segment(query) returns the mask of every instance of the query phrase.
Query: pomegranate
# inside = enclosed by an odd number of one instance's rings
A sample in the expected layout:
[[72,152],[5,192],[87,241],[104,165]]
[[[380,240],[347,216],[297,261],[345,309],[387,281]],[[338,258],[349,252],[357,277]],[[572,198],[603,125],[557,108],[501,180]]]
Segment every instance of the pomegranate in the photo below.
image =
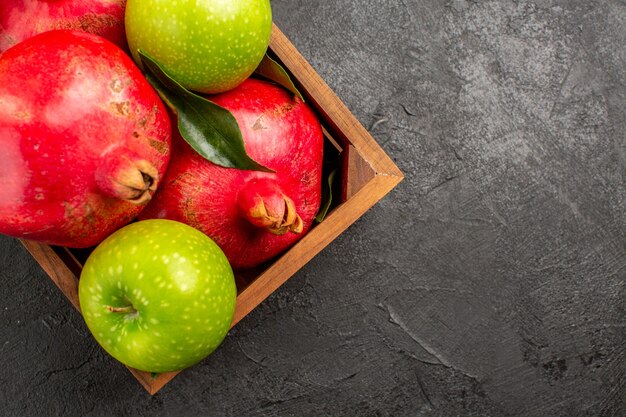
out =
[[169,157],[171,142],[171,130],[168,114],[158,96],[129,57],[115,45],[98,36],[76,31],[50,31],[33,37],[9,49],[0,56],[0,233],[71,247],[85,247],[95,245],[112,232],[134,218],[149,200],[165,170]]
[[67,29],[80,30],[105,37],[122,48],[127,48],[124,26],[124,17],[126,0],[3,0],[0,9],[0,52],[36,34],[55,29]]
[[297,241],[311,226],[320,205],[323,143],[321,126],[311,109],[301,100],[279,87],[264,81],[249,78],[233,90],[210,97],[212,101],[232,112],[240,127],[247,153],[259,163],[275,171],[270,173],[220,167],[202,158],[175,133],[172,160],[160,189],[145,210],[140,214],[140,218],[165,218],[184,222],[204,232],[218,243],[235,269],[243,269],[255,266],[275,256]]

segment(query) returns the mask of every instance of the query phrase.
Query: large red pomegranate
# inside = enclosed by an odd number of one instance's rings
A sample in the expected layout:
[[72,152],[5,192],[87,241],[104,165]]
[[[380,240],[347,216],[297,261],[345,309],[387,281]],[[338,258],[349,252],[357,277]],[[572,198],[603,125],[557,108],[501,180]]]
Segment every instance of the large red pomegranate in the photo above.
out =
[[163,175],[169,158],[171,134],[168,114],[158,96],[129,57],[115,45],[98,36],[76,31],[51,31],[30,38],[0,54],[0,233],[71,247],[84,247],[95,245],[116,229],[132,220],[147,203]]
[[127,47],[124,26],[124,16],[126,0],[1,0],[0,13],[0,53],[15,44],[42,32],[57,29],[70,29],[84,31],[102,36],[123,48]]
[[323,142],[321,127],[312,110],[301,100],[279,87],[264,81],[249,79],[233,90],[211,97],[212,101],[231,111],[240,126],[246,150],[253,159],[276,172],[269,173],[220,167],[202,158],[175,133],[172,160],[161,187],[140,218],[166,218],[186,223],[202,231],[214,239],[225,253],[233,268],[241,269],[253,267],[275,256],[297,241],[310,227],[320,206]]

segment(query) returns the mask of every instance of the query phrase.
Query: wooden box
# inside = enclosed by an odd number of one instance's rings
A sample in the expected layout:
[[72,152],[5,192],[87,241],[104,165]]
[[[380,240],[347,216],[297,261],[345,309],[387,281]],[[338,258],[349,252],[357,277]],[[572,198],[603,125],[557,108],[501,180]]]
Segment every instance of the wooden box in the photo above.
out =
[[[270,43],[270,52],[290,74],[294,82],[304,96],[307,103],[313,107],[322,122],[327,143],[340,158],[340,196],[332,195],[336,201],[323,222],[316,225],[294,246],[284,254],[257,271],[237,276],[238,295],[235,314],[231,327],[235,325],[341,233],[398,184],[404,176],[370,135],[276,26],[274,26]],[[79,310],[78,293],[78,281],[83,263],[90,251],[51,246],[22,239],[23,244],[74,306]],[[155,393],[174,377],[177,373],[155,375],[131,369],[129,370],[151,394]]]

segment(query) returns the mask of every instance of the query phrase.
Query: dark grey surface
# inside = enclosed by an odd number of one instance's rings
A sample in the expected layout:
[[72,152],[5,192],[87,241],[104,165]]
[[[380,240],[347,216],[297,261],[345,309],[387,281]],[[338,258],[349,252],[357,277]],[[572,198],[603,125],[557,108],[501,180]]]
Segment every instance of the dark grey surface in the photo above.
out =
[[625,264],[626,6],[623,1],[562,0],[504,1],[273,0],[276,22],[404,171],[406,180],[234,329],[221,347],[211,358],[182,373],[153,398],[148,395],[123,367],[112,360],[95,344],[79,316],[15,240],[0,236],[0,415],[7,416],[201,416],[625,416],[626,412]]

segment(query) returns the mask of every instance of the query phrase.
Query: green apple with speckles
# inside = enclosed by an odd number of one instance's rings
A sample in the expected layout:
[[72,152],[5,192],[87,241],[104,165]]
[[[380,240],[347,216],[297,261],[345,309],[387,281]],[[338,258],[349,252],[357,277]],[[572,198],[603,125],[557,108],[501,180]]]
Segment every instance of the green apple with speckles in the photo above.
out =
[[210,94],[226,91],[235,87],[251,75],[261,61],[268,47],[272,24],[272,12],[269,0],[127,0],[125,19],[126,33],[130,50],[136,62],[140,65],[139,48],[159,62],[170,76],[188,89]]
[[127,366],[144,371],[158,373],[184,369],[200,361],[216,349],[226,336],[233,318],[236,298],[236,287],[233,272],[224,254],[215,242],[201,232],[187,225],[170,220],[156,219],[132,223],[113,233],[94,250],[84,265],[79,282],[79,298],[82,314],[89,329],[97,341],[108,353]]

